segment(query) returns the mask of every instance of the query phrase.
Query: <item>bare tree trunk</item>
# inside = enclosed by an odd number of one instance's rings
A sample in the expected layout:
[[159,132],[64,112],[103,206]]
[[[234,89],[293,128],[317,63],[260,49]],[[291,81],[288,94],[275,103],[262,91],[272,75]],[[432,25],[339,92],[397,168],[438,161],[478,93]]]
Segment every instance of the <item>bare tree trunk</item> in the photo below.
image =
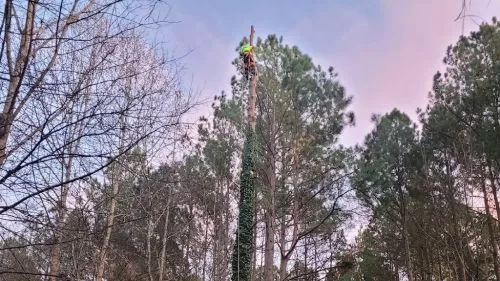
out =
[[496,216],[497,221],[500,220],[500,206],[498,198],[498,194],[495,176],[493,172],[492,164],[490,160],[488,160],[488,167],[491,184],[491,187],[494,201],[496,212]]
[[[268,192],[267,205],[265,216],[266,233],[265,248],[264,278],[264,281],[273,281],[274,255],[274,247],[275,241],[274,236],[275,226],[274,228],[275,218],[275,197],[276,179],[275,168],[274,153],[270,153],[272,154],[269,161],[268,166],[269,188]],[[273,150],[275,148],[270,148]]]
[[[67,200],[70,187],[70,183],[62,184],[61,190],[61,194],[56,204],[57,215],[55,224],[56,228],[54,231],[54,244],[51,249],[50,256],[50,275],[51,273],[50,281],[57,281],[57,277],[61,271],[61,245],[67,214]],[[61,159],[61,164],[65,172],[63,182],[70,182],[74,157],[71,156],[67,159]],[[69,130],[69,137],[76,133],[76,139],[80,140],[84,126],[79,126],[78,128],[72,127]],[[79,142],[71,143],[72,139],[69,139],[70,144],[67,149],[69,155],[75,155]]]
[[[286,280],[288,274],[287,272],[288,262],[297,245],[299,226],[299,198],[298,177],[300,161],[299,156],[299,144],[298,140],[294,140],[293,145],[293,176],[292,174],[293,182],[293,196],[292,217],[293,229],[290,249],[286,249],[286,243],[282,240],[282,250],[280,266],[280,281]],[[286,238],[286,223],[281,230],[282,239],[287,239]]]
[[[122,170],[120,161],[116,160],[111,168],[111,180],[112,192],[109,213],[107,218],[105,234],[99,257],[97,271],[96,281],[102,281],[106,262],[107,252],[109,249],[111,235],[116,214],[115,213],[120,183],[121,185]],[[118,140],[118,148],[117,155],[120,156],[124,153],[124,148],[123,146],[127,132],[127,108],[130,102],[131,97],[132,79],[131,77],[127,77],[125,82],[124,93],[124,102],[123,109],[120,114],[119,120],[120,130]],[[148,225],[148,229],[153,226],[152,219],[149,215]]]
[[12,17],[13,5],[13,0],[7,0],[5,7],[6,7],[5,15],[6,23],[6,27],[4,41],[7,48],[7,63],[9,67],[10,80],[8,85],[7,94],[1,115],[0,116],[0,167],[4,164],[6,157],[7,143],[14,115],[15,104],[17,100],[19,92],[29,59],[29,56],[31,51],[33,30],[36,11],[36,5],[38,1],[34,0],[29,0],[28,3],[26,13],[26,17],[19,47],[19,51],[15,60],[14,68],[12,71],[10,57],[13,43],[11,38],[10,21]]
[[97,271],[96,281],[102,281],[105,267],[106,259],[106,255],[109,248],[111,233],[112,233],[113,225],[115,217],[115,211],[117,198],[119,187],[119,183],[116,175],[112,175],[112,194],[109,212],[107,219],[106,225],[105,236],[102,244],[101,251],[99,257],[99,262],[98,266]]
[[[222,273],[221,271],[222,276],[222,280],[226,280],[228,278],[229,274],[230,252],[229,245],[230,245],[229,240],[230,235],[231,235],[230,231],[231,215],[231,208],[230,210],[231,203],[230,192],[231,182],[228,177],[226,180],[226,190],[224,202],[225,211],[224,220],[224,235],[222,243],[223,247],[223,258]],[[256,253],[254,243],[252,247],[254,253]]]
[[[50,281],[57,281],[61,268],[61,260],[60,262],[61,254],[61,241],[63,237],[64,224],[66,219],[67,211],[66,205],[69,188],[69,184],[66,184],[61,187],[61,195],[57,203],[57,211],[56,228],[54,231],[54,244],[51,248],[50,259]],[[71,173],[72,157],[68,161],[67,165],[63,164],[65,168],[65,180],[71,177]]]
[[223,253],[221,253],[220,247],[220,243],[222,238],[224,227],[222,224],[221,211],[221,206],[223,206],[222,202],[219,201],[219,197],[223,194],[223,190],[222,181],[218,181],[216,185],[216,189],[215,196],[213,212],[214,216],[213,224],[214,226],[213,240],[212,269],[212,280],[220,280],[221,276],[220,270],[223,265],[222,257]]
[[152,265],[151,263],[152,259],[151,248],[151,241],[153,234],[153,222],[151,216],[151,214],[148,214],[147,225],[147,236],[146,240],[147,264],[149,281],[153,281],[152,269]]
[[[282,239],[281,244],[283,249],[282,250],[280,264],[280,281],[286,280],[288,275],[287,270],[290,257],[294,251],[296,247],[299,237],[298,238],[299,224],[299,220],[298,213],[299,209],[297,196],[294,196],[292,215],[293,228],[291,240],[291,247],[288,249],[286,249],[286,227],[281,229],[281,237]],[[295,188],[295,193],[298,194],[297,190]]]
[[402,230],[403,240],[405,251],[405,261],[407,268],[408,281],[415,281],[413,273],[413,266],[411,258],[410,248],[409,235],[407,227],[408,227],[408,214],[407,205],[403,189],[403,185],[400,181],[400,177],[398,175],[398,186],[397,186],[400,205],[399,211],[401,215],[402,223]]
[[495,232],[492,218],[490,210],[488,203],[487,192],[485,181],[485,179],[482,179],[481,182],[484,201],[487,218],[487,224],[491,249],[493,257],[494,272],[497,281],[500,281],[500,270],[498,260],[498,249],[497,244],[495,238]]
[[466,275],[465,271],[466,269],[464,261],[463,253],[463,249],[462,236],[460,232],[458,218],[457,219],[456,201],[455,197],[454,186],[450,164],[447,152],[445,151],[446,170],[446,174],[448,178],[446,182],[447,186],[446,196],[449,203],[451,212],[453,227],[454,245],[454,249],[458,258],[458,263],[459,269],[457,269],[458,280],[462,281],[466,281]]
[[208,245],[208,225],[209,217],[208,210],[206,210],[207,212],[205,220],[205,228],[204,245],[203,269],[202,267],[202,280],[205,281],[206,279],[206,269],[207,263]]
[[[188,229],[187,238],[186,236],[187,241],[186,244],[185,259],[186,267],[184,271],[187,275],[190,271],[190,265],[189,267],[191,252],[192,232],[192,225],[190,222]],[[189,217],[192,221],[194,215],[193,212],[193,206],[190,204],[188,208],[189,208]]]
[[220,252],[218,240],[215,235],[214,239],[215,238],[213,242],[213,250],[212,255],[213,253],[212,262],[212,269],[211,276],[212,276],[210,280],[219,280],[219,276],[220,266],[220,256],[219,252]]
[[228,255],[229,251],[228,246],[229,226],[230,222],[230,204],[229,200],[230,188],[230,179],[222,179],[218,182],[217,187],[216,198],[214,204],[214,237],[212,269],[212,280],[226,280],[228,273],[229,256]]
[[413,273],[413,268],[410,251],[409,236],[407,228],[407,221],[406,206],[404,206],[405,210],[403,212],[403,236],[405,248],[405,256],[406,262],[408,269],[407,268],[408,277],[408,281],[415,281]]
[[274,254],[274,229],[275,211],[273,206],[274,202],[272,201],[271,205],[268,209],[265,215],[266,232],[265,249],[264,273],[264,281],[273,281]]
[[165,216],[163,232],[162,239],[162,245],[159,263],[159,274],[158,281],[163,281],[164,271],[165,268],[166,252],[167,241],[168,231],[169,218],[170,214],[171,196],[170,187],[169,189],[167,201],[166,211],[164,216]]
[[[112,233],[115,216],[115,212],[120,182],[119,178],[121,177],[121,171],[120,167],[121,163],[119,162],[115,162],[113,167],[111,167],[111,182],[112,190],[110,206],[109,212],[106,224],[105,235],[101,249],[98,262],[96,281],[102,281],[103,278],[107,252],[109,248],[111,233]],[[124,141],[126,128],[126,119],[125,112],[123,112],[120,117],[120,134],[118,142],[118,155],[122,155],[122,142]],[[131,80],[128,78],[127,83],[126,92],[130,89]],[[127,92],[125,94],[125,101],[129,103],[129,93]]]
[[265,252],[264,277],[264,281],[273,281],[274,261],[274,247],[275,241],[274,237],[275,229],[276,207],[275,196],[277,180],[276,169],[276,161],[277,153],[275,136],[276,128],[275,109],[271,109],[270,123],[270,127],[267,133],[267,144],[269,149],[267,153],[267,167],[268,189],[266,201],[266,206],[265,221],[266,229]]
[[280,243],[282,250],[281,249],[280,262],[280,274],[279,272],[280,280],[282,281],[286,278],[288,273],[287,272],[288,257],[286,254],[286,248],[285,250],[286,244],[286,228],[287,230],[286,221],[286,215],[284,215],[280,228]]

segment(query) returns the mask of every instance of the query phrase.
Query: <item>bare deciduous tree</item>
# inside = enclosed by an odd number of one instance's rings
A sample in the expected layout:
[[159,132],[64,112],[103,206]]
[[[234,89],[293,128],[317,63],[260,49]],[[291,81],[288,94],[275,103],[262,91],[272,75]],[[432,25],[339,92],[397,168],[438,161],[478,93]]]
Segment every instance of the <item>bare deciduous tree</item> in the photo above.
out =
[[[54,280],[62,274],[61,247],[73,237],[63,237],[69,231],[65,221],[76,206],[91,215],[94,202],[84,192],[91,176],[106,180],[105,170],[121,167],[120,158],[136,146],[152,154],[162,148],[172,138],[176,138],[182,115],[190,109],[190,99],[182,93],[174,64],[163,56],[139,34],[148,27],[167,22],[155,15],[158,1],[110,1],[104,0],[19,1],[7,0],[2,14],[0,62],[0,101],[3,109],[0,118],[0,224],[10,237],[18,237],[25,248],[29,246],[43,256],[47,245],[50,249],[45,264],[40,266],[39,271]],[[27,226],[34,234],[41,229],[50,231],[50,238],[45,234],[35,239],[21,232]],[[113,206],[111,202],[106,237],[111,234],[113,222]],[[100,259],[104,264],[106,248],[104,240]],[[120,185],[114,184],[111,193],[116,196]]]

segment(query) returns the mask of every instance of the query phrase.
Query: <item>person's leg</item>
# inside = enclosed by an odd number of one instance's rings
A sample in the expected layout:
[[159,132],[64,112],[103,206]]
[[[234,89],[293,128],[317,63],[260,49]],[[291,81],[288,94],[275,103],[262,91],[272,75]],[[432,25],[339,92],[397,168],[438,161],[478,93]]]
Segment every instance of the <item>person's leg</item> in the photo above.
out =
[[245,75],[247,79],[249,78],[250,66],[249,67],[250,61],[250,57],[249,55],[245,55],[244,58],[244,65]]
[[248,62],[249,68],[249,72],[253,75],[257,74],[256,73],[256,71],[255,67],[256,69],[255,61],[252,55],[249,55],[249,64]]

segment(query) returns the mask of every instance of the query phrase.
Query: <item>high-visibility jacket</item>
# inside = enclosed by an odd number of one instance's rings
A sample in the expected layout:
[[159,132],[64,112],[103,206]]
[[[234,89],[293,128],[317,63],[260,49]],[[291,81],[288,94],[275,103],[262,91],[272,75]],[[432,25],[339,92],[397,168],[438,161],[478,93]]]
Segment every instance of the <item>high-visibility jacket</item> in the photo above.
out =
[[253,50],[253,46],[247,44],[247,45],[242,46],[240,49],[240,54],[247,55]]

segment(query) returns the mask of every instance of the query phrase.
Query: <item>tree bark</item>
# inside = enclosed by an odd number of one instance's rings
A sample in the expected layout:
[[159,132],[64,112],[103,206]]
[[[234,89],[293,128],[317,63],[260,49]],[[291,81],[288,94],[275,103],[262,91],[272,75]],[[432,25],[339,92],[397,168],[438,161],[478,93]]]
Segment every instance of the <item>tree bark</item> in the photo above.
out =
[[450,207],[452,219],[453,227],[453,231],[454,241],[453,242],[455,245],[454,249],[458,258],[458,268],[457,270],[458,280],[462,281],[466,281],[466,269],[464,261],[463,252],[463,247],[462,236],[460,232],[459,226],[459,222],[457,218],[456,202],[452,174],[450,163],[447,152],[445,150],[446,171],[446,175],[448,179],[446,182],[447,189],[446,194]]
[[206,279],[206,269],[207,263],[208,245],[208,224],[209,218],[208,209],[208,205],[207,207],[205,221],[205,231],[203,247],[204,247],[203,265],[202,272],[202,280],[205,281]]
[[[192,245],[192,226],[191,222],[188,227],[188,231],[186,239],[186,246],[185,257],[184,259],[186,264],[184,270],[185,274],[189,274],[190,270],[190,261]],[[193,205],[189,203],[189,218],[192,220],[194,216],[193,211]]]
[[[57,208],[56,227],[54,235],[55,244],[52,246],[50,256],[50,270],[51,276],[48,280],[52,281],[57,281],[57,277],[60,273],[61,269],[61,243],[63,235],[64,226],[66,222],[67,212],[67,200],[70,187],[69,183],[61,185],[61,194],[56,207]],[[63,181],[68,183],[71,178],[74,157],[70,156],[67,160],[61,158],[61,164],[65,172]],[[69,155],[75,155],[80,141],[73,143],[69,140],[70,143],[67,149]],[[76,132],[78,140],[82,134],[83,126],[77,128],[71,127],[68,134],[71,136]]]
[[[102,281],[103,278],[107,252],[109,248],[111,233],[112,233],[115,216],[115,212],[119,187],[121,183],[119,179],[121,176],[120,162],[115,160],[114,164],[111,168],[111,182],[112,190],[110,206],[109,212],[106,224],[105,235],[101,249],[98,261],[96,281]],[[120,117],[120,126],[121,126],[119,139],[118,140],[118,155],[122,155],[123,149],[122,144],[124,140],[126,131],[126,116],[124,111]],[[125,98],[126,102],[129,102],[129,93],[125,92]],[[131,80],[130,77],[127,81],[128,89],[130,89]]]
[[[224,234],[222,243],[223,247],[223,258],[222,273],[221,271],[222,276],[222,280],[228,280],[228,272],[230,259],[229,252],[230,254],[229,244],[230,234],[231,212],[231,196],[230,198],[231,181],[229,177],[226,180],[226,187],[224,203],[225,212],[224,217]],[[255,249],[255,246],[252,247]]]
[[265,250],[264,273],[264,281],[273,281],[274,256],[274,246],[275,242],[274,237],[274,222],[275,218],[274,197],[274,192],[273,187],[270,187],[271,191],[270,205],[267,210],[265,216],[266,231]]
[[222,186],[221,181],[218,181],[216,185],[215,197],[214,201],[213,212],[214,217],[213,222],[214,229],[213,238],[212,264],[212,270],[211,274],[212,276],[211,280],[219,280],[220,276],[221,262],[221,257],[222,255],[220,249],[221,233],[223,229],[221,218],[221,209],[220,205],[224,205],[219,202],[219,198],[222,193]]
[[[257,95],[256,91],[257,85],[257,71],[255,71],[255,75],[252,75],[252,77],[250,85],[250,91],[248,107],[248,115],[250,127],[252,131],[255,131],[257,117],[256,119],[256,107]],[[253,46],[254,36],[255,31],[253,26],[251,26],[250,41],[250,45]]]
[[267,169],[268,187],[265,218],[266,230],[265,253],[264,276],[264,281],[273,281],[274,261],[274,246],[275,242],[274,235],[275,230],[276,208],[275,196],[276,188],[276,146],[274,138],[275,127],[274,112],[271,122],[271,127],[268,136],[269,147]]
[[[38,1],[30,0],[28,3],[26,11],[26,17],[19,47],[19,51],[15,60],[13,72],[11,72],[11,61],[8,59],[9,73],[10,79],[7,91],[7,94],[0,118],[2,122],[0,125],[0,167],[5,163],[6,157],[8,139],[13,119],[15,106],[21,85],[26,69],[29,60],[29,56],[31,51],[33,30],[36,11],[36,5]],[[7,0],[5,7],[6,7],[6,27],[4,39],[7,49],[7,56],[9,59],[13,41],[10,36],[10,23],[13,7],[12,1]]]
[[[67,213],[66,203],[69,190],[69,184],[66,184],[61,187],[61,195],[57,203],[57,212],[56,227],[54,235],[54,244],[51,249],[50,258],[50,281],[57,281],[61,268],[61,241],[63,237],[63,231]],[[65,166],[65,180],[71,177],[71,173],[72,157]]]
[[153,233],[153,222],[150,214],[148,215],[147,224],[147,236],[146,240],[147,243],[146,247],[147,257],[147,265],[149,281],[153,281],[152,266],[152,264],[151,241]]
[[282,281],[286,279],[288,273],[287,270],[288,261],[289,257],[285,254],[286,252],[286,232],[287,228],[286,223],[286,215],[284,215],[280,228],[280,243],[282,250],[281,248],[280,269],[280,274],[279,272],[280,280]]
[[494,201],[496,212],[496,217],[497,221],[500,220],[500,206],[498,198],[498,192],[496,182],[496,178],[493,172],[493,168],[492,165],[491,160],[488,160],[488,167],[491,184],[492,193]]
[[[288,275],[287,270],[288,262],[292,253],[295,249],[297,244],[299,225],[299,195],[298,180],[300,160],[299,157],[300,151],[299,144],[299,140],[294,140],[293,145],[293,173],[292,177],[293,179],[293,194],[292,217],[293,226],[292,237],[292,241],[290,249],[286,249],[286,245],[285,240],[282,240],[282,249],[280,267],[280,281],[286,280]],[[281,231],[282,238],[285,239],[286,237],[286,227],[287,229],[286,222]]]
[[[109,213],[106,224],[105,235],[102,245],[101,250],[99,257],[99,262],[98,266],[97,271],[96,281],[102,281],[105,267],[106,259],[107,252],[109,248],[111,234],[113,229],[113,225],[115,217],[115,211],[117,198],[119,187],[119,183],[116,175],[113,175],[112,180],[112,195],[110,205]],[[115,167],[112,169],[114,170],[117,168]],[[117,172],[112,172],[115,173]]]
[[409,238],[408,228],[408,223],[407,206],[406,201],[404,197],[405,196],[402,188],[401,184],[398,184],[398,191],[400,199],[400,203],[401,205],[400,209],[402,220],[402,228],[403,240],[405,251],[405,260],[407,268],[408,281],[415,281],[413,273],[413,266],[411,258]]
[[159,264],[159,274],[158,281],[163,281],[164,271],[165,268],[166,252],[167,241],[168,229],[169,220],[170,212],[171,196],[170,187],[168,193],[167,204],[165,214],[164,226],[163,230],[162,245]]
[[403,220],[404,221],[403,226],[403,236],[405,247],[405,255],[407,266],[408,281],[414,281],[413,268],[410,252],[409,240],[409,236],[407,228],[407,217],[405,213]]
[[485,181],[485,179],[482,179],[481,182],[484,201],[487,218],[487,224],[490,243],[493,259],[494,270],[495,276],[497,281],[500,281],[500,270],[498,260],[498,249],[497,244],[495,238],[495,232],[492,218],[490,210],[488,204],[487,191]]
[[[253,209],[253,199],[255,187],[255,164],[256,160],[254,155],[256,142],[255,130],[256,120],[256,92],[257,76],[255,72],[252,78],[250,87],[248,113],[248,125],[242,158],[242,168],[240,176],[240,194],[238,223],[236,233],[235,245],[233,251],[233,257],[231,266],[232,270],[232,275],[231,280],[236,281],[246,281],[250,280],[252,252],[252,246],[253,228],[252,221]],[[253,47],[254,28],[251,26],[250,43]]]

